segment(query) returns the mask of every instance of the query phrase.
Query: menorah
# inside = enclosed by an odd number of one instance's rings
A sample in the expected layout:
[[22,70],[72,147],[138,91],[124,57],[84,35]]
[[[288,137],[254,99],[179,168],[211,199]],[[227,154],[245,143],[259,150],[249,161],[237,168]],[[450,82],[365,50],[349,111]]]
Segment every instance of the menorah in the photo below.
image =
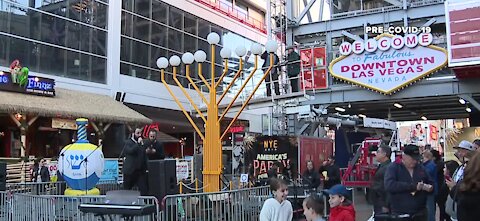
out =
[[[181,59],[175,55],[170,57],[170,59],[163,57],[157,58],[157,65],[160,69],[161,73],[161,80],[172,97],[204,143],[203,152],[203,170],[204,192],[215,192],[220,190],[220,177],[222,169],[222,150],[221,141],[226,135],[231,127],[252,98],[273,67],[274,61],[273,53],[277,50],[278,45],[274,40],[269,40],[265,45],[266,50],[269,54],[270,64],[267,70],[265,70],[261,79],[255,86],[253,90],[229,124],[221,134],[220,123],[229,111],[242,91],[253,76],[258,67],[258,55],[262,53],[262,46],[257,43],[251,44],[251,52],[254,56],[254,68],[243,83],[240,88],[221,115],[220,116],[218,106],[225,97],[227,93],[234,84],[243,71],[243,58],[247,53],[246,48],[242,46],[236,47],[235,52],[239,59],[239,68],[231,81],[217,100],[217,89],[228,72],[228,61],[232,54],[231,49],[225,47],[221,49],[220,54],[224,63],[224,68],[223,72],[219,78],[215,81],[215,45],[219,43],[220,39],[219,35],[215,33],[211,33],[207,36],[207,40],[210,45],[211,57],[211,76],[209,81],[202,75],[202,65],[206,60],[207,56],[205,52],[200,49],[193,54],[189,52],[183,54]],[[200,130],[184,107],[173,92],[165,80],[165,70],[169,64],[172,66],[173,79],[199,116],[205,125],[205,134]],[[182,61],[185,65],[186,77],[201,99],[207,108],[207,117],[203,114],[177,78],[177,69]],[[195,61],[198,65],[198,75],[208,90],[209,101],[190,76],[190,67]]]

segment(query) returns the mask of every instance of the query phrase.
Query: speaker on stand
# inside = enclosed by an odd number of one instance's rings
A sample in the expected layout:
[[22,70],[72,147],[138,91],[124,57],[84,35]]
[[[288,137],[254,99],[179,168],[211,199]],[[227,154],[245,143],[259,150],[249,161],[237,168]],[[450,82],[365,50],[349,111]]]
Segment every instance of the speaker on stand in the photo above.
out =
[[177,183],[176,170],[176,160],[149,160],[148,163],[148,176],[149,194],[155,196],[161,202],[165,196],[168,195],[178,194],[179,190]]

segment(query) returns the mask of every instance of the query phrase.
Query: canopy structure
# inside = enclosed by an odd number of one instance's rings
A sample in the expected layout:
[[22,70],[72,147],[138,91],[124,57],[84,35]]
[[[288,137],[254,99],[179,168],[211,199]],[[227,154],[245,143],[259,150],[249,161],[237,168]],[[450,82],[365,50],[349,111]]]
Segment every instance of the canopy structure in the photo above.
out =
[[31,95],[19,93],[0,91],[0,112],[29,114],[46,117],[71,118],[83,117],[93,121],[97,121],[113,123],[120,123],[147,124],[152,123],[150,119],[108,96],[90,93],[57,88],[55,97],[48,97]]

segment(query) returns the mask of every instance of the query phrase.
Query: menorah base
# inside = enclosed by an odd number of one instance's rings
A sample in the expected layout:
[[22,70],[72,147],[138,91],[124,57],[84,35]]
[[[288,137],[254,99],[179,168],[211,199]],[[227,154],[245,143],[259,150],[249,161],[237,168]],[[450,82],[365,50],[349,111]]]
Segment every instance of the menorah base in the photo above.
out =
[[77,196],[94,195],[100,195],[100,190],[98,188],[94,188],[86,191],[84,190],[76,190],[68,188],[65,191],[64,195],[69,196]]

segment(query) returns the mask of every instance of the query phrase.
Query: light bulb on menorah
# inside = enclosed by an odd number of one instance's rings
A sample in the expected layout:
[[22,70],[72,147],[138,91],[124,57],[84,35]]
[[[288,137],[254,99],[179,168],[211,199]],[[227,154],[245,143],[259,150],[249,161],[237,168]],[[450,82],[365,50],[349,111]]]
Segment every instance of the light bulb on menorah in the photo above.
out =
[[[273,68],[274,58],[273,53],[278,49],[278,43],[270,39],[265,45],[266,50],[269,54],[270,64],[267,70],[265,70],[261,79],[255,86],[253,90],[229,124],[222,133],[220,130],[220,123],[229,111],[247,84],[252,78],[258,67],[258,55],[262,53],[262,46],[257,43],[251,44],[251,52],[254,56],[254,67],[240,88],[224,110],[220,116],[218,106],[244,70],[243,69],[243,58],[247,53],[246,47],[241,46],[236,48],[235,52],[239,58],[239,68],[231,81],[217,100],[217,87],[222,83],[224,78],[228,72],[228,61],[231,55],[231,50],[224,47],[220,52],[223,62],[223,72],[219,78],[215,81],[215,45],[220,42],[220,36],[215,33],[211,33],[207,36],[207,40],[210,45],[211,66],[210,71],[210,82],[203,76],[202,69],[202,65],[206,60],[207,56],[205,52],[200,50],[193,54],[189,52],[183,54],[181,59],[177,56],[173,56],[169,59],[162,57],[157,59],[157,65],[160,69],[161,73],[161,80],[166,88],[195,130],[203,142],[203,176],[204,188],[206,192],[214,192],[220,190],[220,176],[222,169],[222,150],[221,141],[226,135],[231,127],[252,98],[257,90]],[[165,80],[165,70],[170,64],[172,68],[173,79],[199,116],[205,124],[205,134],[200,130]],[[177,70],[182,60],[185,65],[186,76],[188,80],[198,94],[207,108],[207,115],[205,116],[199,109],[197,105],[179,81],[177,77]],[[190,76],[190,67],[195,61],[198,66],[198,75],[205,85],[208,90],[208,100]]]

